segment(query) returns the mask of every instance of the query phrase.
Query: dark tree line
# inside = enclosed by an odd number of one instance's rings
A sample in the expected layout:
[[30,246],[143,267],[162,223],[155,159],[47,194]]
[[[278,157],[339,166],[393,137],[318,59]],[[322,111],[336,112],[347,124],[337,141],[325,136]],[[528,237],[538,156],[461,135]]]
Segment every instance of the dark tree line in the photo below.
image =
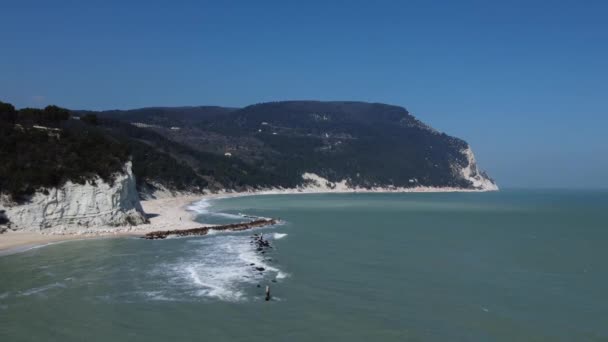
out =
[[70,114],[69,110],[53,105],[49,105],[43,109],[33,108],[24,108],[17,111],[12,104],[0,102],[0,121],[7,123],[23,123],[36,124],[57,125],[69,119],[70,118]]
[[116,173],[122,172],[124,163],[129,159],[128,146],[107,136],[92,126],[75,120],[69,120],[71,114],[68,110],[55,106],[48,106],[43,109],[28,108],[17,110],[10,104],[0,102],[0,193],[8,194],[14,201],[22,201],[35,192],[46,188],[62,186],[68,180],[79,184],[100,177],[107,182],[112,182]]

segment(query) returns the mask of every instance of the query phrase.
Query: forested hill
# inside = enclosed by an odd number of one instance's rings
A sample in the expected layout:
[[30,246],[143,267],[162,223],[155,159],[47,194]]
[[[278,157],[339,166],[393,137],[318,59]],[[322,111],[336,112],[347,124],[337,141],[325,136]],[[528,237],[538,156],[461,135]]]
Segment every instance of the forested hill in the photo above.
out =
[[[189,152],[169,153],[179,160],[187,161],[196,173],[214,186],[239,189],[271,186],[292,187],[303,184],[302,173],[314,173],[333,182],[346,180],[350,186],[367,187],[410,187],[421,186],[479,188],[493,182],[483,173],[478,171],[466,142],[439,132],[421,122],[402,107],[377,103],[349,102],[285,101],[257,104],[241,108],[203,107],[149,108],[125,111],[94,112],[98,117],[123,122],[148,133],[153,132],[166,139],[162,144],[173,144]],[[229,171],[230,177],[221,179]],[[469,174],[463,176],[463,169]]]
[[224,189],[243,190],[279,187],[292,188],[305,184],[303,173],[313,173],[333,182],[346,181],[350,187],[408,187],[425,186],[487,189],[492,183],[486,175],[479,172],[466,142],[436,131],[416,119],[403,108],[384,104],[355,102],[287,101],[258,104],[241,108],[228,108],[211,106],[193,107],[159,107],[130,110],[101,111],[67,110],[52,105],[43,109],[14,109],[10,104],[0,103],[1,157],[4,162],[0,169],[0,192],[18,196],[61,184],[68,180],[79,182],[97,175],[109,181],[125,161],[131,159],[139,191],[146,194],[160,188],[182,191],[216,191]]
[[[415,185],[469,187],[468,182],[454,175],[453,166],[467,164],[466,157],[460,152],[468,147],[464,141],[439,133],[418,121],[403,108],[389,105],[355,102],[288,101],[249,106],[212,121],[204,121],[199,125],[203,130],[217,133],[232,139],[236,144],[225,146],[232,154],[260,165],[265,169],[287,174],[295,181],[301,178],[302,173],[311,172],[335,182],[346,179],[354,185],[363,187],[384,186],[411,186]],[[244,139],[253,140],[255,144],[238,143]]]

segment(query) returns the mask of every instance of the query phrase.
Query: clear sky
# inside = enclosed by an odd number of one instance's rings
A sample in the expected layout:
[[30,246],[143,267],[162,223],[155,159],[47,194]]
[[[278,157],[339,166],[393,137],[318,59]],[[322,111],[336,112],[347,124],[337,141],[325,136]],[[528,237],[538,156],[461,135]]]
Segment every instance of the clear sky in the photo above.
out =
[[0,99],[20,107],[54,104],[74,109],[124,109],[148,106],[208,105],[241,106],[259,102],[290,99],[357,100],[388,103],[404,106],[420,119],[442,131],[469,141],[482,166],[504,187],[608,187],[608,1],[231,1],[197,2],[171,1],[0,1]]

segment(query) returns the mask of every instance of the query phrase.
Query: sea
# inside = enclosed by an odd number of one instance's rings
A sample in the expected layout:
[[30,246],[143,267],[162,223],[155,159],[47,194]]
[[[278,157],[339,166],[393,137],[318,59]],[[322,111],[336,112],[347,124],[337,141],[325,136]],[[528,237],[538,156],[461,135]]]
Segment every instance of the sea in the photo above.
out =
[[[197,201],[190,206],[200,222],[219,224],[237,222],[256,217],[280,218],[280,225],[235,233],[213,233],[207,236],[148,240],[137,238],[113,238],[59,243],[0,257],[0,341],[372,341],[608,341],[608,191],[576,190],[513,190],[483,193],[325,194],[268,195]],[[273,247],[261,253],[252,242],[252,234],[261,234]],[[265,301],[265,287],[270,286],[271,300]]]

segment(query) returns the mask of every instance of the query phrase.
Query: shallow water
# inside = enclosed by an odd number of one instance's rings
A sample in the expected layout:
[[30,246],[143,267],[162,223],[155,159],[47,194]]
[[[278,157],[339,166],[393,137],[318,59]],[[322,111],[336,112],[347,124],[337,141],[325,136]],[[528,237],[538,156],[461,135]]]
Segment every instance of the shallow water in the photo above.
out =
[[[220,223],[239,221],[242,214],[282,218],[286,224],[256,230],[272,242],[274,249],[260,255],[250,243],[251,232],[244,232],[154,241],[131,238],[68,242],[0,258],[0,341],[117,341],[222,340],[253,341],[283,340],[384,341],[489,341],[590,341],[608,339],[608,301],[604,300],[608,282],[608,248],[608,193],[599,191],[506,191],[495,193],[281,195],[235,198],[194,205],[201,213],[200,221]],[[270,284],[274,301],[263,302],[263,289]],[[251,264],[266,269],[260,274]]]

